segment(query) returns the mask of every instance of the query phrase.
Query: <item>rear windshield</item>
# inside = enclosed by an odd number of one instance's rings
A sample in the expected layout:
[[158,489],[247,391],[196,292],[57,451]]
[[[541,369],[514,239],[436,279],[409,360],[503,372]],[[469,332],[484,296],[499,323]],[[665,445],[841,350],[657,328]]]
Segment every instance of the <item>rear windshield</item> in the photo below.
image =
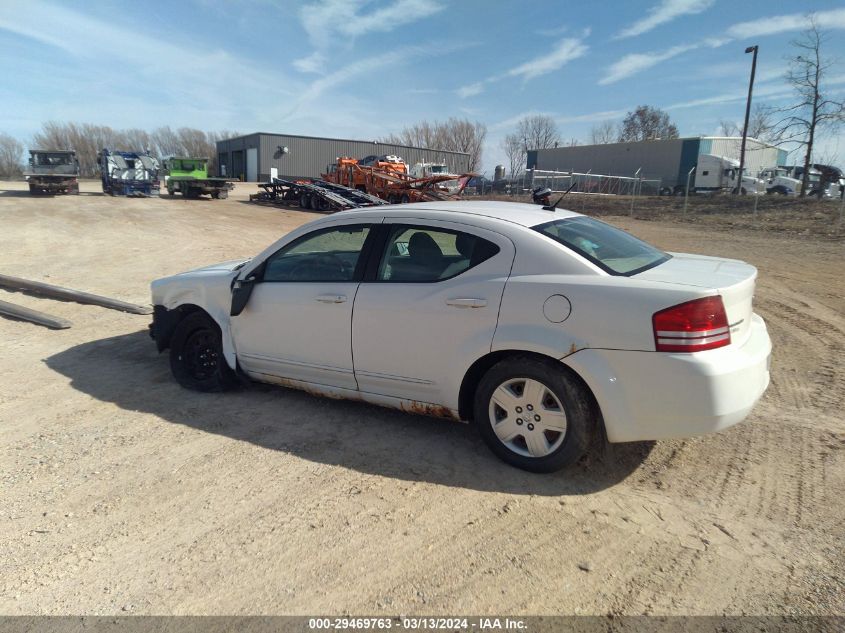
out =
[[630,276],[656,266],[670,259],[670,255],[631,235],[606,223],[584,216],[556,220],[533,227],[537,231],[553,239],[583,256],[611,274]]

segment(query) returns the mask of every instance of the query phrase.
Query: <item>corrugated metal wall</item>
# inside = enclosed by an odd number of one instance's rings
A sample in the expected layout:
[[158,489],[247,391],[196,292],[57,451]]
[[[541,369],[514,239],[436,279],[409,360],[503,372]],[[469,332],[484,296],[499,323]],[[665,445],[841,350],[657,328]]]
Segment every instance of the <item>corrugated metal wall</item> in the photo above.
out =
[[671,140],[589,145],[536,150],[536,169],[555,171],[572,171],[576,172],[618,176],[633,176],[638,169],[642,169],[640,176],[645,179],[675,178],[680,166],[683,139],[669,139]]
[[[740,160],[741,137],[694,137],[692,138],[579,146],[530,151],[528,168],[534,166],[539,170],[564,171],[621,176],[632,176],[638,168],[642,168],[641,176],[645,179],[661,179],[666,187],[684,183],[687,173],[700,154],[711,154]],[[746,165],[748,173],[755,174],[764,168],[784,163],[786,157],[784,151],[753,139],[746,139]]]
[[[258,177],[260,181],[268,181],[271,167],[277,167],[279,177],[295,178],[300,177],[319,177],[326,169],[327,165],[336,161],[337,157],[346,156],[361,158],[370,155],[394,154],[402,157],[410,165],[419,162],[444,161],[452,171],[459,173],[468,171],[469,155],[465,154],[362,141],[258,133],[217,142],[217,151],[227,167],[227,176],[237,178],[242,174],[232,172],[233,161],[232,152],[243,150],[253,147],[258,148]],[[281,153],[280,148],[287,147],[288,153]]]

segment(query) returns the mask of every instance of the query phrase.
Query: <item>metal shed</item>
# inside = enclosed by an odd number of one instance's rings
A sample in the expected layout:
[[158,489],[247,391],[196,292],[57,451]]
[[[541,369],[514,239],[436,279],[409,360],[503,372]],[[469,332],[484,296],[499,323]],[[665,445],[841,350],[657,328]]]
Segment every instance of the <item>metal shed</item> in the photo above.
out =
[[[711,154],[739,160],[741,137],[689,137],[685,138],[642,141],[638,142],[602,144],[535,150],[528,151],[527,168],[552,171],[570,171],[617,176],[632,176],[641,168],[640,176],[645,179],[661,180],[665,186],[684,182],[687,172],[696,164],[699,154]],[[746,146],[746,173],[755,174],[764,168],[785,164],[787,151],[749,137]]]
[[361,158],[371,155],[391,154],[400,156],[410,165],[420,162],[444,162],[452,172],[461,173],[469,171],[469,154],[367,141],[267,133],[258,132],[217,142],[218,164],[218,175],[248,181],[269,182],[272,168],[276,168],[279,178],[315,178],[326,171],[327,166],[343,156]]

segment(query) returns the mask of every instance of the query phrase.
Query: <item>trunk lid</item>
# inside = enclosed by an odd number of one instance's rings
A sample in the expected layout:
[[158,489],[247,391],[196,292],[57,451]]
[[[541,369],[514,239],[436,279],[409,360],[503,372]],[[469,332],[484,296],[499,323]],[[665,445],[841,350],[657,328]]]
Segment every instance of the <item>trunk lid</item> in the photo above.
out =
[[660,265],[636,275],[638,279],[709,289],[722,297],[731,331],[731,344],[742,345],[749,335],[757,273],[757,269],[751,265],[739,260],[678,253],[671,253],[673,257]]

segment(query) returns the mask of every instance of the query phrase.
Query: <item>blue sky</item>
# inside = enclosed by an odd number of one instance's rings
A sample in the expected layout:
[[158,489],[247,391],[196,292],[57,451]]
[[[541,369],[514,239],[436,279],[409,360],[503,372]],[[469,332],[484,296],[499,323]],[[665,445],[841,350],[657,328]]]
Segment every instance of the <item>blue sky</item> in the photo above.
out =
[[[498,144],[524,114],[543,113],[556,118],[564,138],[587,140],[593,124],[619,118],[640,103],[667,109],[683,136],[717,133],[720,119],[742,119],[751,57],[743,52],[751,44],[760,45],[755,103],[787,104],[790,91],[782,79],[790,41],[800,34],[806,11],[815,11],[830,34],[825,53],[841,61],[830,73],[830,90],[845,99],[845,2],[658,0],[603,2],[440,0],[312,0],[298,3],[279,0],[190,0],[163,2],[0,0],[0,129],[27,142],[46,120],[89,122],[119,127],[153,128],[162,125],[374,139],[418,121],[461,116],[488,124],[483,171],[505,160]],[[840,134],[824,136],[820,152],[845,163],[845,141]]]

